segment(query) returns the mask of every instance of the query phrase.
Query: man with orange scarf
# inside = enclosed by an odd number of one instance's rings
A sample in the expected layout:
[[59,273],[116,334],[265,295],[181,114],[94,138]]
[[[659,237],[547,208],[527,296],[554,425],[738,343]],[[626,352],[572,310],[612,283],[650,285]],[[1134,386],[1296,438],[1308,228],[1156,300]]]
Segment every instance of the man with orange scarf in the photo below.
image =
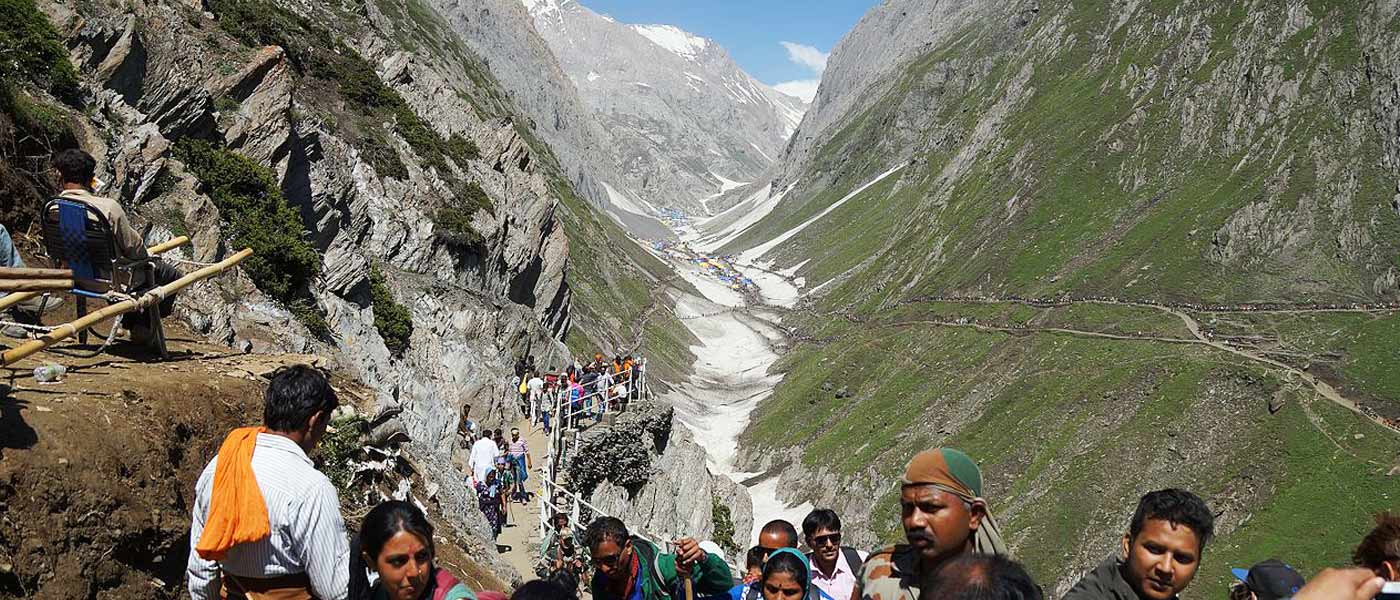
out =
[[986,502],[981,496],[982,483],[980,470],[970,457],[956,449],[940,448],[921,452],[911,460],[901,481],[902,524],[909,543],[888,547],[870,556],[860,570],[852,600],[918,600],[922,582],[933,575],[942,564],[965,554],[1010,556]]
[[347,597],[349,548],[336,490],[328,478],[315,469],[309,455],[323,437],[339,400],[325,376],[311,366],[299,365],[275,371],[265,395],[263,427],[244,427],[231,432],[198,480],[192,513],[191,550],[186,568],[192,600],[227,598],[241,600],[342,600]]

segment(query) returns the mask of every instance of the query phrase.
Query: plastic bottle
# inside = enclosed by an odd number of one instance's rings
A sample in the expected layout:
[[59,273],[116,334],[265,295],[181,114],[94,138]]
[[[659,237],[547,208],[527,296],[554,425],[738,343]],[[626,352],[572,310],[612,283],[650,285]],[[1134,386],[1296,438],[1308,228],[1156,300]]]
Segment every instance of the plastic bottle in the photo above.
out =
[[49,363],[35,368],[34,373],[35,379],[41,383],[48,383],[61,381],[66,372],[66,367],[60,364],[54,363]]

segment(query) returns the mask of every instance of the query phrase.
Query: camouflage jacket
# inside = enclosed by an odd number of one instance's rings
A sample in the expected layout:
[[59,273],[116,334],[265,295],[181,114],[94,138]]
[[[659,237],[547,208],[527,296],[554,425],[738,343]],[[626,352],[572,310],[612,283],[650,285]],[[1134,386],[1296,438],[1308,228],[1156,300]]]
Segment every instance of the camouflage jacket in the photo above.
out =
[[917,600],[920,594],[918,569],[920,554],[916,548],[902,544],[885,548],[870,555],[861,568],[857,580],[856,597],[862,600]]

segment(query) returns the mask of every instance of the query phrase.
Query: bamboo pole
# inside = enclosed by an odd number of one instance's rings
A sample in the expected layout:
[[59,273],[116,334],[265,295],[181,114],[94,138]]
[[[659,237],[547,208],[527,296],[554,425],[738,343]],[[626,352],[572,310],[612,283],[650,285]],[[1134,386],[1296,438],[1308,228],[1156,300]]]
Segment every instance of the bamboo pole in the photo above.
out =
[[73,289],[75,282],[71,279],[0,279],[0,292],[21,292],[44,291],[67,291]]
[[29,268],[11,267],[0,267],[0,280],[45,279],[73,279],[72,270],[64,269]]
[[[186,236],[179,236],[165,242],[147,248],[148,254],[152,256],[158,255],[189,243],[190,239]],[[6,309],[12,306],[38,296],[40,292],[15,292],[7,295],[0,299],[0,310]]]
[[253,254],[252,249],[245,249],[220,262],[200,269],[184,276],[168,284],[149,291],[139,298],[115,303],[74,321],[57,326],[53,330],[37,339],[29,341],[3,353],[3,363],[7,366],[87,329],[99,322],[133,310],[148,307],[196,282],[221,273],[234,266]]

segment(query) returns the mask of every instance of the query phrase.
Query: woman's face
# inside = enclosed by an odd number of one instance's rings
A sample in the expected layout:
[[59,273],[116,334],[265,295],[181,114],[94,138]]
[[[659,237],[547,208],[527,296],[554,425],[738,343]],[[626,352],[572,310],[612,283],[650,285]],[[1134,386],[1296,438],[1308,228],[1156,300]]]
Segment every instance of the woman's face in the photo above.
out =
[[406,531],[399,531],[385,543],[376,559],[371,561],[390,600],[416,600],[426,592],[432,570],[432,551],[420,538]]
[[763,580],[762,587],[762,593],[764,600],[801,600],[804,590],[792,573],[774,572]]

